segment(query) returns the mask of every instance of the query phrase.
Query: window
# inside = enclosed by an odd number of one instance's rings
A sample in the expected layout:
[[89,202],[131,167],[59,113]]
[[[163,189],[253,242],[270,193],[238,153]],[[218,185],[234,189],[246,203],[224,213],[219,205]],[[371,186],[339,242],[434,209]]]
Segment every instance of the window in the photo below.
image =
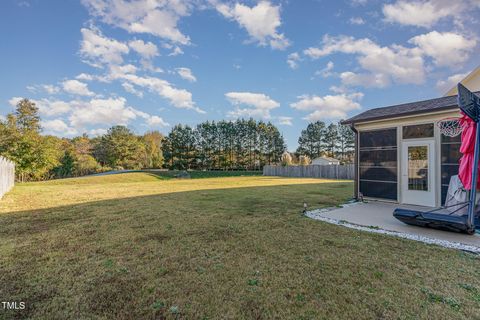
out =
[[460,152],[461,136],[452,137],[448,137],[444,135],[441,135],[441,181],[442,201],[442,205],[446,198],[446,197],[451,176],[458,174],[459,164],[459,160],[462,155]]
[[362,194],[367,197],[379,198],[393,200],[397,200],[397,130],[395,128],[370,131],[366,131],[360,132],[359,159],[359,189]]
[[429,123],[427,124],[413,125],[407,126],[403,126],[402,131],[403,140],[404,139],[425,138],[430,138],[434,136],[434,125],[433,123]]
[[428,180],[428,146],[409,146],[408,149],[408,190],[425,191],[429,191]]

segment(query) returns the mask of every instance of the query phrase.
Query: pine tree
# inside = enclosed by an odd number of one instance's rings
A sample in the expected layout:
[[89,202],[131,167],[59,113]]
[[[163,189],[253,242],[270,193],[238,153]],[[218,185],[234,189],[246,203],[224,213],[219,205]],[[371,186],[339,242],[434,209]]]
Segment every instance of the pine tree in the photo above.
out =
[[326,132],[325,123],[321,121],[316,121],[316,122],[308,124],[307,128],[302,131],[300,136],[298,140],[299,145],[296,152],[300,155],[306,155],[311,158],[315,158],[321,156],[324,151],[324,143]]
[[338,130],[337,126],[333,123],[331,123],[327,128],[325,134],[324,140],[325,146],[325,151],[327,154],[327,156],[334,157],[337,149],[338,139]]
[[354,148],[355,137],[354,133],[350,127],[345,125],[339,125],[338,130],[339,134],[338,135],[338,145],[341,156],[341,160],[350,162],[353,154]]

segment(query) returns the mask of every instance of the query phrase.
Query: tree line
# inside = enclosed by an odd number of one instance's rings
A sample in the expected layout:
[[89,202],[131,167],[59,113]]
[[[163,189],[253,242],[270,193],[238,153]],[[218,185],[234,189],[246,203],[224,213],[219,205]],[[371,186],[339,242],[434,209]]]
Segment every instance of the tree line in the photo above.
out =
[[[261,170],[264,165],[280,163],[286,148],[285,140],[277,128],[270,122],[240,119],[235,121],[207,121],[192,127],[187,125],[175,125],[166,136],[157,131],[151,131],[139,136],[124,126],[112,126],[103,136],[91,137],[85,134],[71,139],[42,134],[41,121],[37,106],[26,98],[18,103],[14,112],[8,115],[4,121],[0,121],[0,154],[16,163],[16,173],[18,181],[30,181],[79,176],[111,170],[158,168],[181,170]],[[311,158],[324,155],[337,156],[347,162],[353,149],[353,135],[348,127],[332,124],[328,126],[319,121],[310,124],[302,131],[296,156],[307,156]]]
[[166,167],[173,169],[227,170],[260,170],[264,165],[278,163],[282,154],[287,148],[283,137],[279,131],[272,123],[260,121],[239,119],[235,121],[209,121],[201,123],[194,127],[179,125],[175,126],[164,140],[163,149]]
[[331,123],[327,126],[323,121],[317,121],[316,122],[308,124],[307,128],[301,131],[301,134],[298,140],[298,147],[296,151],[296,156],[306,156],[312,159],[323,156],[326,156],[336,158],[344,162],[353,162],[354,146],[355,137],[351,128],[345,125]]
[[30,181],[79,176],[116,169],[160,168],[163,164],[163,159],[161,147],[164,136],[157,131],[148,132],[141,136],[136,135],[129,129],[123,126],[115,126],[109,129],[106,134],[92,139],[85,134],[72,139],[62,138],[50,135],[42,135],[39,115],[37,106],[26,98],[18,103],[15,111],[7,116],[5,121],[0,121],[0,154],[16,163],[16,178],[20,181]]

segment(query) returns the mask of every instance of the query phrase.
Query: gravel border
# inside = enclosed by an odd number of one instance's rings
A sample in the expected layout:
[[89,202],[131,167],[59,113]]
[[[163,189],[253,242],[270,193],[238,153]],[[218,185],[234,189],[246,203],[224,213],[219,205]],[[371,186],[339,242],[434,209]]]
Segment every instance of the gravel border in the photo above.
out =
[[[436,239],[418,235],[386,230],[379,228],[369,227],[355,224],[342,220],[335,219],[327,217],[324,214],[339,208],[337,207],[318,209],[305,212],[304,215],[309,218],[353,229],[372,233],[388,235],[430,244],[438,245],[446,248],[455,249],[477,254],[480,254],[480,247],[451,241]],[[360,202],[356,203],[350,203],[340,206],[343,208],[354,206],[360,204]]]

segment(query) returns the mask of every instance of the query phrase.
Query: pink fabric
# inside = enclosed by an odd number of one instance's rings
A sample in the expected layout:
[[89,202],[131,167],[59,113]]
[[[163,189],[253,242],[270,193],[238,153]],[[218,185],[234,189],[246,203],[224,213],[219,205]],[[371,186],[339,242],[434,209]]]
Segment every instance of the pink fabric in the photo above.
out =
[[[474,121],[469,118],[469,117],[462,113],[462,116],[460,120],[460,124],[462,125],[463,129],[461,136],[461,144],[460,151],[463,155],[460,160],[459,173],[459,177],[463,185],[466,190],[470,190],[472,181],[472,172],[474,157],[474,153],[476,130]],[[477,189],[480,189],[480,179],[477,179]],[[480,168],[477,164],[477,168],[480,174]]]

